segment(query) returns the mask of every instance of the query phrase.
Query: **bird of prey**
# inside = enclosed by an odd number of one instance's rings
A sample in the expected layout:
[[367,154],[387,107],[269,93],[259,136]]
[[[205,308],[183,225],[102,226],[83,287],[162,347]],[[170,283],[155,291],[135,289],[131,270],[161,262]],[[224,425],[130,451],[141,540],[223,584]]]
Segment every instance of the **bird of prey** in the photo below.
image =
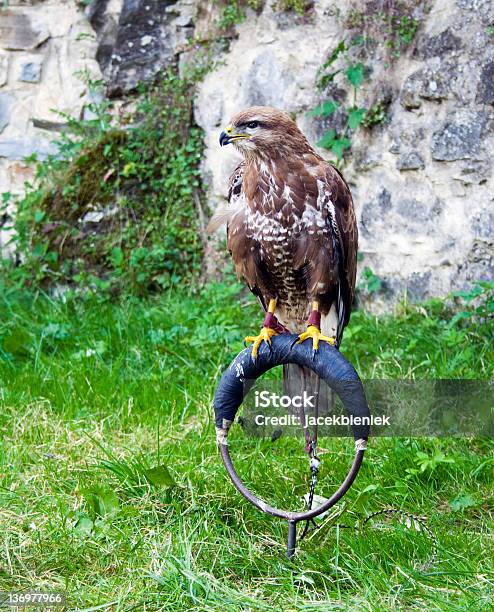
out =
[[231,144],[244,156],[229,179],[228,205],[219,207],[209,223],[209,230],[213,231],[227,223],[227,243],[238,275],[258,298],[266,314],[260,334],[245,339],[252,344],[252,357],[256,360],[261,342],[270,343],[274,335],[288,331],[299,334],[299,342],[312,341],[313,350],[317,351],[321,340],[339,347],[344,327],[348,324],[355,286],[358,234],[351,193],[341,173],[316,152],[288,114],[272,107],[254,106],[236,114],[220,136],[220,146]]

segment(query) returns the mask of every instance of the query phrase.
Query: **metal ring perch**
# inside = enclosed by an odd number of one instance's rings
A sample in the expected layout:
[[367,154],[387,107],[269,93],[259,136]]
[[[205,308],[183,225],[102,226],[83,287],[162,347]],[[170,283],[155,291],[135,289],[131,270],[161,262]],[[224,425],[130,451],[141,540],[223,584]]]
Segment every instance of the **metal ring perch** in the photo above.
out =
[[294,555],[296,543],[296,524],[300,521],[310,520],[326,511],[338,502],[350,488],[356,477],[362,463],[369,433],[369,425],[352,425],[355,441],[355,454],[353,462],[343,482],[330,498],[319,507],[300,512],[285,511],[270,506],[247,489],[235,470],[228,450],[228,431],[245,396],[256,379],[275,366],[292,363],[309,368],[328,384],[341,400],[349,416],[360,417],[369,417],[370,413],[361,381],[353,367],[336,348],[323,342],[314,358],[311,343],[295,343],[298,336],[290,334],[281,334],[272,338],[271,348],[263,343],[256,361],[252,360],[250,348],[242,351],[233,361],[224,373],[217,387],[214,398],[214,407],[218,446],[226,469],[234,485],[243,496],[261,511],[288,521],[289,527],[287,555],[290,559]]

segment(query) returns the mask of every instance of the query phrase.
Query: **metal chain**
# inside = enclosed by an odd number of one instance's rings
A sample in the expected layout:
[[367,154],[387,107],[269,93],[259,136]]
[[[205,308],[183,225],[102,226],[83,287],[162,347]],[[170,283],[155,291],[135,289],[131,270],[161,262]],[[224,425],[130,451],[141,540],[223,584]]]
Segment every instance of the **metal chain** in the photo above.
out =
[[420,525],[421,529],[428,535],[432,543],[432,553],[427,563],[424,564],[418,568],[421,571],[425,571],[435,564],[438,556],[438,540],[431,528],[426,524],[423,518],[397,508],[386,508],[375,512],[366,517],[362,524],[362,528],[373,518],[380,515],[386,515],[397,514],[402,515]]
[[[312,507],[315,489],[317,482],[317,478],[320,464],[320,460],[316,454],[317,450],[316,443],[317,445],[317,438],[313,437],[311,441],[309,452],[310,462],[311,480],[307,504],[307,508],[309,511]],[[301,538],[302,539],[306,536],[311,523],[316,529],[318,526],[314,519],[308,519],[306,522]]]

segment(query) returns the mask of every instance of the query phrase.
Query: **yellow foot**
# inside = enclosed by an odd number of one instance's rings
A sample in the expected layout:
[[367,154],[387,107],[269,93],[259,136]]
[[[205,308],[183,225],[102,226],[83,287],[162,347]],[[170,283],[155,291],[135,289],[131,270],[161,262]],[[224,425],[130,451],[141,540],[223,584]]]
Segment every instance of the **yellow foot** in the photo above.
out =
[[313,348],[314,352],[317,352],[319,347],[319,342],[322,341],[328,342],[329,344],[335,346],[336,342],[334,337],[329,337],[322,335],[320,330],[315,326],[309,325],[306,331],[300,334],[297,343],[301,343],[308,339],[312,339]]
[[252,357],[254,360],[257,359],[258,353],[259,348],[263,341],[266,341],[271,346],[271,338],[276,335],[278,335],[276,331],[268,327],[263,327],[260,332],[259,336],[249,336],[245,338],[245,343],[249,344],[253,341],[252,352]]

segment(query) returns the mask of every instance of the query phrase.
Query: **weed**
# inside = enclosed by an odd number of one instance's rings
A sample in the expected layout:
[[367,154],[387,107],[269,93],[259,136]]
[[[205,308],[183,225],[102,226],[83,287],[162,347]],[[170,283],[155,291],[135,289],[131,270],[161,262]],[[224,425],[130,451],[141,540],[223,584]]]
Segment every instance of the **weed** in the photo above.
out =
[[258,13],[263,9],[265,0],[227,0],[225,5],[221,7],[221,10],[217,22],[218,27],[223,30],[227,30],[243,22],[246,18],[246,12],[245,10],[247,7]]
[[399,57],[402,51],[412,43],[420,24],[418,19],[413,14],[415,6],[403,0],[393,0],[388,2],[383,10],[376,10],[375,2],[366,2],[363,8],[352,7],[348,12],[345,21],[346,28],[358,32],[368,39],[383,45],[391,52],[392,57]]
[[378,101],[367,110],[364,117],[362,121],[362,125],[367,128],[371,128],[377,125],[383,124],[386,120],[387,116],[386,111],[386,107],[383,101]]
[[[344,104],[333,95],[319,104],[309,115],[322,117],[333,121],[334,125],[327,129],[317,145],[330,151],[335,157],[335,166],[343,164],[345,152],[351,149],[351,137],[360,126],[369,129],[386,121],[386,112],[387,102],[379,97],[369,108],[358,103],[363,84],[372,72],[361,59],[367,56],[370,49],[380,44],[391,51],[392,57],[398,57],[403,49],[412,43],[420,23],[411,13],[411,8],[403,2],[398,1],[390,4],[386,11],[376,12],[374,3],[368,3],[364,9],[350,8],[344,25],[350,30],[349,36],[341,40],[330,52],[318,72],[316,86],[321,93],[337,91],[337,83],[345,88],[345,97],[350,99],[350,103]],[[339,122],[333,118],[339,115]]]
[[285,11],[293,11],[299,15],[303,15],[314,3],[310,0],[277,0],[276,6],[278,10]]
[[[4,262],[4,273],[9,273],[26,282],[46,284],[54,281],[65,284],[92,285],[113,293],[124,290],[139,293],[170,287],[180,282],[188,282],[200,269],[202,252],[197,209],[201,204],[201,181],[199,167],[203,146],[201,130],[193,125],[192,114],[193,85],[203,75],[200,67],[180,78],[172,72],[165,73],[156,84],[141,90],[135,113],[114,116],[109,102],[91,105],[92,119],[81,121],[66,117],[69,129],[58,143],[58,154],[36,164],[36,180],[17,203],[14,241],[21,265]],[[5,206],[10,201],[8,196],[4,198]],[[89,86],[96,87],[100,84],[90,82]]]
[[228,0],[227,4],[222,7],[218,21],[218,27],[225,30],[243,22],[246,16],[241,3],[239,0]]
[[[345,119],[344,127],[338,132],[335,128],[327,130],[317,144],[321,147],[329,150],[335,155],[337,163],[343,159],[345,150],[350,148],[351,144],[350,135],[364,120],[367,113],[367,108],[357,106],[357,92],[366,77],[365,65],[360,62],[356,62],[350,57],[349,52],[353,47],[362,45],[364,41],[360,36],[348,41],[341,41],[332,51],[319,70],[317,86],[321,91],[327,89],[335,80],[338,75],[342,76],[344,80],[351,88],[353,92],[353,102],[342,110],[340,102],[334,99],[326,100],[309,112],[309,116],[319,116],[327,118],[333,115],[336,111],[344,113]],[[334,65],[339,59],[342,65],[335,70]]]
[[369,294],[377,293],[382,290],[383,286],[382,280],[368,267],[364,267],[362,271],[358,289],[361,291],[363,290]]

